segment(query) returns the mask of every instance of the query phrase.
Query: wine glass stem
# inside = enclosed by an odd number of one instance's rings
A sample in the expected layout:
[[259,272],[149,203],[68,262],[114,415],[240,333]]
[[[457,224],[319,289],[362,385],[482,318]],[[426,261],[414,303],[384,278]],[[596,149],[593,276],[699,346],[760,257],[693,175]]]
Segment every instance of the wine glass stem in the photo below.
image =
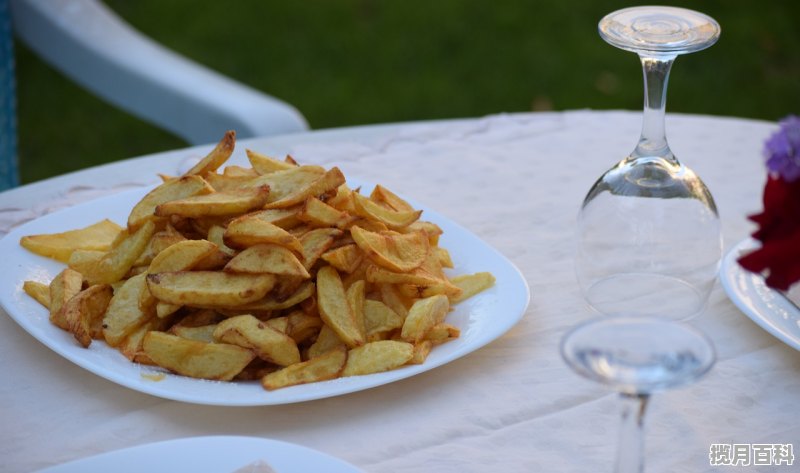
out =
[[644,420],[650,394],[629,394],[623,393],[620,395],[622,402],[622,415],[615,473],[644,473]]
[[676,56],[648,56],[640,53],[640,58],[643,70],[644,80],[644,102],[643,125],[640,140],[632,154],[633,158],[644,157],[659,157],[673,160],[674,158],[668,146],[665,131],[665,112],[667,87],[670,70]]

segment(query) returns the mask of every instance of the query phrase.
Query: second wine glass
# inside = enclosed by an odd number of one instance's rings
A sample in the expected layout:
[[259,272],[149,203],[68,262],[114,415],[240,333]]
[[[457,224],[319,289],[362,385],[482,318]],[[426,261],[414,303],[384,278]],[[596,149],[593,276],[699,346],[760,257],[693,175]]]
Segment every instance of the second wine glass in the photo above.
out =
[[690,10],[668,7],[633,7],[609,14],[599,22],[599,34],[612,45],[639,54],[644,77],[644,109],[641,136],[633,152],[600,177],[585,197],[578,218],[577,276],[586,299],[593,308],[604,314],[667,315],[673,319],[684,320],[701,313],[715,280],[722,253],[720,225],[717,209],[711,193],[699,177],[675,157],[667,143],[664,121],[667,83],[671,67],[676,56],[710,47],[719,38],[720,26],[710,17]]

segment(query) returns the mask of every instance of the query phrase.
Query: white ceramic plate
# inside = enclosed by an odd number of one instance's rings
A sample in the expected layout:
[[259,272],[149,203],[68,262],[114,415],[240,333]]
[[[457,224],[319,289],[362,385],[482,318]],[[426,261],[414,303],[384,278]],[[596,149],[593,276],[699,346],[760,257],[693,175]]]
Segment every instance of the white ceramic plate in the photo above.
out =
[[138,473],[142,472],[155,473],[191,472],[196,473],[267,473],[298,473],[315,472],[338,473],[360,473],[359,469],[336,458],[308,448],[285,442],[252,437],[215,436],[180,439],[153,443],[113,451],[47,468],[37,473],[78,473],[95,472]]
[[[176,375],[152,376],[164,372],[158,369],[131,363],[119,353],[102,342],[92,343],[88,349],[81,348],[70,334],[57,328],[48,321],[48,311],[22,291],[23,280],[48,282],[64,268],[62,264],[34,254],[19,246],[20,237],[25,235],[58,232],[86,226],[106,217],[124,226],[131,208],[150,188],[130,191],[89,202],[42,217],[15,229],[0,241],[0,252],[3,256],[3,270],[0,274],[0,303],[13,319],[40,342],[74,363],[98,375],[129,388],[164,398],[199,404],[248,406],[292,403],[328,397],[363,390],[406,378],[442,365],[474,351],[501,336],[521,319],[529,303],[529,292],[526,282],[516,267],[498,252],[457,224],[421,205],[411,202],[416,208],[423,209],[423,218],[438,224],[445,231],[439,243],[449,250],[457,268],[451,274],[491,271],[497,280],[495,286],[456,306],[446,320],[461,329],[461,338],[434,348],[424,364],[406,366],[390,372],[346,378],[285,388],[270,392],[263,389],[258,382],[221,382],[192,379]],[[348,179],[354,187],[360,184],[356,180]],[[368,191],[372,187],[361,184]]]
[[761,276],[745,270],[738,264],[737,259],[746,251],[757,247],[756,242],[750,238],[741,242],[728,252],[722,263],[720,273],[720,280],[729,297],[742,312],[765,330],[786,344],[800,351],[800,310],[780,293],[768,287]]

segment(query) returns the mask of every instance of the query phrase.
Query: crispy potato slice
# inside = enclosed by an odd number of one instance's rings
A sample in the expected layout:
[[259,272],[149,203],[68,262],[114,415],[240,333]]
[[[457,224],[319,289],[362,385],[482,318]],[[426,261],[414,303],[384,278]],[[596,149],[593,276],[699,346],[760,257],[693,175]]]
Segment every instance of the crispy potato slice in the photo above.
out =
[[226,230],[225,228],[221,226],[216,225],[209,228],[207,236],[207,240],[217,245],[218,248],[225,254],[229,256],[234,256],[237,251],[229,247],[224,243],[224,234]]
[[[168,247],[156,255],[150,264],[147,273],[154,273],[183,271],[192,269],[210,255],[217,252],[218,248],[214,243],[204,240],[183,240]],[[143,282],[138,301],[138,305],[145,311],[149,311],[157,301],[152,295],[147,287],[146,283]]]
[[127,280],[114,294],[109,304],[102,321],[103,335],[107,343],[111,346],[118,346],[129,334],[149,320],[155,315],[152,307],[148,310],[143,310],[139,302],[140,293],[146,288],[146,273],[142,273]]
[[353,215],[356,213],[353,195],[353,192],[346,183],[339,186],[335,195],[326,201],[327,204],[339,210],[347,213]]
[[20,245],[39,255],[55,259],[64,263],[68,262],[73,251],[80,250],[108,251],[122,229],[118,224],[106,219],[84,228],[58,233],[23,236],[20,240]]
[[258,174],[251,174],[235,175],[227,174],[207,173],[203,175],[208,184],[217,192],[226,192],[245,187],[248,187],[249,182]]
[[254,212],[249,215],[252,217],[260,219],[284,229],[289,230],[301,224],[302,222],[298,217],[298,213],[301,209],[300,205],[299,206],[284,208],[276,209],[268,209]]
[[299,240],[285,230],[277,226],[259,218],[251,215],[246,215],[230,222],[224,233],[223,239],[226,245],[233,248],[245,248],[256,245],[261,244],[271,243],[283,246],[302,255],[303,248]]
[[[296,305],[313,296],[316,291],[316,287],[314,283],[310,281],[306,281],[301,284],[294,292],[284,299],[277,298],[275,294],[270,294],[266,297],[258,301],[252,303],[244,304],[237,306],[235,308],[239,310],[257,312],[263,312],[287,309]],[[230,310],[234,307],[229,307]]]
[[49,285],[41,282],[30,280],[26,280],[23,284],[23,288],[24,292],[41,304],[45,308],[49,309],[50,305],[50,289]]
[[85,348],[89,346],[94,338],[100,338],[102,331],[102,320],[113,294],[112,287],[108,284],[98,284],[85,289],[70,299],[63,307],[63,315],[74,338]]
[[[325,174],[325,169],[320,166],[303,165],[263,175],[250,181],[247,185],[249,187],[254,187],[262,185],[268,185],[271,191],[267,201],[274,202],[294,193],[298,189],[306,186],[315,181]],[[291,207],[287,205],[285,207]]]
[[345,212],[341,211],[331,206],[312,196],[307,199],[305,203],[297,214],[298,219],[309,224],[314,227],[330,227],[345,228],[356,218]]
[[183,176],[194,175],[202,175],[210,172],[214,172],[228,160],[234,150],[236,134],[234,130],[228,130],[210,153],[188,171]]
[[467,299],[493,286],[495,282],[494,276],[488,272],[480,272],[472,274],[467,274],[456,276],[450,279],[451,283],[458,287],[462,290],[461,294],[451,296],[451,303],[457,303]]
[[408,313],[408,309],[411,304],[398,290],[394,284],[389,284],[386,283],[377,285],[381,296],[381,300],[404,320]]
[[424,340],[414,345],[414,350],[413,355],[411,360],[409,360],[408,364],[423,364],[429,355],[433,347],[433,343],[429,340]]
[[307,232],[300,237],[299,241],[301,245],[304,264],[306,269],[311,269],[324,252],[325,253],[333,244],[335,239],[342,235],[343,231],[333,228],[319,228]]
[[416,301],[409,311],[402,328],[401,337],[405,340],[409,342],[415,343],[423,340],[432,327],[442,322],[445,318],[449,310],[449,301],[447,297],[443,295],[436,295]]
[[397,230],[406,227],[419,219],[422,212],[421,210],[411,211],[399,211],[388,209],[360,194],[353,193],[355,209],[356,213],[361,216],[370,219],[376,220],[384,224],[391,229]]
[[346,295],[347,301],[352,311],[356,326],[359,333],[366,335],[364,307],[365,303],[365,280],[360,280],[355,282],[346,289]]
[[429,330],[425,336],[425,339],[430,341],[435,344],[440,344],[450,340],[457,339],[460,335],[460,329],[450,324],[442,322],[435,325]]
[[398,231],[405,233],[409,232],[424,231],[428,236],[430,244],[433,247],[437,246],[441,235],[443,234],[443,230],[437,225],[431,222],[423,221],[417,221]]
[[283,331],[299,344],[304,342],[309,339],[318,334],[324,324],[321,318],[317,315],[310,315],[300,310],[296,310],[286,316],[287,322],[287,328]]
[[335,348],[339,347],[346,348],[346,346],[332,329],[328,326],[323,324],[314,343],[308,348],[307,357],[310,359],[324,354]]
[[253,350],[259,358],[283,366],[292,365],[301,361],[299,350],[295,341],[289,336],[273,328],[251,315],[242,315],[229,318],[219,323],[214,331],[213,336],[215,341],[239,346]]
[[273,390],[290,386],[316,382],[337,378],[343,370],[348,356],[345,346],[341,346],[333,349],[324,354],[300,363],[293,364],[273,373],[268,374],[262,378],[261,382],[263,387],[268,390]]
[[356,244],[353,243],[330,250],[321,255],[321,258],[328,263],[333,266],[338,270],[349,274],[356,270],[365,256]]
[[410,204],[386,188],[379,184],[377,184],[370,195],[370,199],[376,202],[384,203],[397,212],[413,212],[416,210]]
[[365,299],[364,311],[365,329],[368,342],[384,339],[388,333],[403,326],[404,319],[384,303],[380,301]]
[[390,340],[382,340],[368,343],[359,347],[351,349],[348,354],[347,361],[341,375],[344,377],[370,374],[387,371],[397,368],[406,364],[413,358],[414,352],[414,345],[406,342]]
[[419,232],[415,232],[403,234],[394,232],[388,232],[376,233],[367,231],[357,226],[353,226],[350,230],[351,235],[358,246],[371,260],[389,270],[397,272],[409,272],[421,266],[429,253],[429,244],[426,234]]
[[336,332],[339,337],[348,347],[352,348],[361,345],[365,342],[365,335],[361,330],[349,303],[340,277],[336,270],[330,266],[324,266],[317,272],[317,299],[319,307],[320,315],[325,323]]
[[116,247],[85,269],[84,276],[90,285],[116,282],[124,277],[144,250],[155,231],[155,224],[151,221],[147,221],[134,233],[128,236]]
[[345,182],[345,178],[341,171],[337,167],[333,167],[317,179],[303,186],[296,188],[291,192],[277,200],[271,200],[264,208],[283,208],[292,206],[303,202],[310,197],[317,197],[333,191]]
[[246,154],[253,170],[262,175],[285,170],[298,166],[296,164],[278,160],[276,159],[248,149],[246,149]]
[[191,327],[180,325],[175,325],[170,328],[168,333],[187,339],[208,343],[212,343],[215,341],[213,335],[217,325],[208,325],[197,327]]
[[184,217],[197,218],[223,216],[239,214],[260,208],[266,203],[270,190],[268,186],[261,186],[251,188],[233,189],[229,191],[194,196],[162,203],[155,208],[155,216],[171,216],[175,215]]
[[171,225],[167,224],[165,229],[154,233],[144,251],[134,263],[134,266],[149,266],[153,259],[157,255],[167,248],[178,242],[187,240],[181,233],[174,229]]
[[438,247],[433,247],[433,249],[441,267],[444,268],[454,268],[454,264],[449,252],[449,251],[444,248],[436,246]]
[[78,249],[71,253],[68,263],[68,267],[82,274],[86,272],[102,258],[107,252],[95,250],[82,250]]
[[142,345],[142,350],[155,364],[178,374],[195,378],[229,381],[240,372],[255,358],[255,354],[250,350],[238,346],[220,343],[207,343],[186,339],[163,332],[151,331],[145,335]]
[[276,244],[257,244],[242,251],[230,260],[225,267],[225,271],[245,273],[266,273],[279,275],[294,276],[306,279],[311,277],[307,270],[291,250]]
[[158,206],[167,202],[184,199],[193,196],[210,194],[215,191],[201,176],[185,176],[184,177],[172,179],[166,181],[152,190],[134,206],[128,218],[127,224],[130,231],[134,231],[143,225],[147,221],[156,219],[155,211]]
[[142,352],[142,343],[146,334],[151,331],[161,331],[166,329],[171,321],[167,319],[152,318],[134,330],[116,347],[120,352],[124,356],[132,362],[148,365],[156,364],[146,355]]
[[82,290],[83,280],[83,275],[69,268],[66,268],[51,281],[49,286],[50,314],[49,318],[52,323],[65,330],[69,330],[69,325],[64,316],[62,309],[67,303],[71,299]]
[[147,285],[152,294],[160,301],[171,304],[202,308],[227,307],[234,307],[256,301],[264,297],[275,284],[275,276],[266,274],[236,274],[212,271],[180,271],[174,272],[147,274]]

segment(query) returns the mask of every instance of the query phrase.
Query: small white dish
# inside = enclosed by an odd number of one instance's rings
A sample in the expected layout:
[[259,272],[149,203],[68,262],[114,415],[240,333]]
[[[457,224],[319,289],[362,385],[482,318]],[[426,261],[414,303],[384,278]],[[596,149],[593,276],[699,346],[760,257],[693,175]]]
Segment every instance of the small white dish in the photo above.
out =
[[[16,228],[0,241],[0,252],[4,259],[4,269],[0,274],[0,304],[20,326],[43,344],[74,363],[98,375],[131,389],[168,399],[198,404],[238,406],[272,405],[307,401],[359,391],[413,376],[450,362],[480,348],[501,336],[521,319],[529,302],[529,290],[525,280],[517,268],[501,254],[461,226],[424,206],[411,202],[416,208],[423,210],[423,218],[439,225],[444,231],[439,243],[449,250],[456,267],[452,274],[490,271],[496,278],[495,286],[455,306],[446,319],[461,330],[461,336],[457,339],[434,348],[424,364],[405,366],[389,372],[344,378],[267,391],[257,382],[223,382],[194,379],[165,373],[161,369],[132,363],[103,342],[92,343],[88,349],[82,348],[71,335],[50,323],[47,310],[26,294],[21,287],[26,279],[48,282],[64,268],[64,264],[37,255],[18,245],[23,235],[59,232],[87,226],[106,217],[124,226],[131,208],[151,188],[144,188],[125,192],[88,202],[47,215]],[[353,188],[360,186],[368,192],[373,187],[352,179],[347,179]]]
[[80,473],[95,472],[138,473],[142,472],[155,473],[190,472],[195,473],[296,473],[316,472],[337,473],[362,473],[359,469],[339,459],[305,447],[281,441],[252,437],[224,436],[212,436],[179,439],[152,443],[117,450],[43,469],[37,473]]
[[783,342],[795,349],[800,351],[800,310],[781,293],[768,287],[761,276],[743,269],[736,260],[747,251],[757,248],[757,243],[751,239],[746,239],[738,244],[726,254],[722,262],[720,273],[720,280],[722,285],[729,297],[740,310],[762,328]]

